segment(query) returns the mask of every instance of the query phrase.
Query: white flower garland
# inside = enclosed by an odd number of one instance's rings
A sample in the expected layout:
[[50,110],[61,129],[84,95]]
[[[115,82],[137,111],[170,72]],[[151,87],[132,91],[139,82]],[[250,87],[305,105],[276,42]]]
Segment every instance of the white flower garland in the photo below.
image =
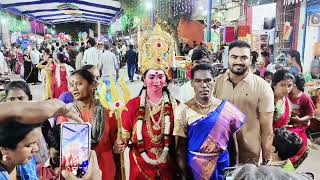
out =
[[[155,160],[150,158],[147,154],[146,152],[142,152],[141,155],[145,162],[151,165],[158,165],[162,163],[166,162],[167,157],[169,152],[169,147],[165,146],[159,158]],[[138,119],[137,124],[137,140],[139,141],[143,141],[142,129],[143,121],[145,120],[141,119]],[[164,131],[165,135],[169,135],[170,131],[170,125],[171,127],[170,119],[170,115],[166,114],[164,118],[165,118],[165,129]],[[146,95],[146,90],[144,90],[141,95],[140,103],[140,107],[145,107]],[[167,93],[165,91],[164,94],[164,99],[165,103],[169,103],[169,98]],[[160,116],[159,118],[161,118]]]

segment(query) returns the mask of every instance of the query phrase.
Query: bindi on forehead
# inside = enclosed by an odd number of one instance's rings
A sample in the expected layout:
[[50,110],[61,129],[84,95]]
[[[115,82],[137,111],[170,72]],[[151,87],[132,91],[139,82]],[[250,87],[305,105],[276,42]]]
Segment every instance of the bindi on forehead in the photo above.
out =
[[150,75],[156,76],[157,75],[164,75],[164,72],[161,70],[151,70],[147,73],[148,77]]

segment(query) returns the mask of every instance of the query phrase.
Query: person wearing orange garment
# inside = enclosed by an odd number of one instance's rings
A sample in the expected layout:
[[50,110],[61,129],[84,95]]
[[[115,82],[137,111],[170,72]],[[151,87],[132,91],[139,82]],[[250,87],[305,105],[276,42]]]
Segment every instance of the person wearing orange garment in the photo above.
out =
[[[99,101],[95,100],[94,93],[97,87],[97,82],[93,74],[87,70],[81,69],[82,70],[77,70],[72,73],[71,76],[70,90],[74,98],[73,107],[79,114],[83,121],[92,124],[91,141],[91,145],[97,154],[98,161],[99,167],[102,172],[102,180],[112,180],[120,176],[116,174],[116,163],[119,156],[115,153],[114,153],[112,148],[114,143],[117,138],[117,122],[115,116],[109,117],[109,110],[107,110],[101,105]],[[70,120],[64,117],[58,117],[57,122],[59,124],[63,122],[70,122]]]

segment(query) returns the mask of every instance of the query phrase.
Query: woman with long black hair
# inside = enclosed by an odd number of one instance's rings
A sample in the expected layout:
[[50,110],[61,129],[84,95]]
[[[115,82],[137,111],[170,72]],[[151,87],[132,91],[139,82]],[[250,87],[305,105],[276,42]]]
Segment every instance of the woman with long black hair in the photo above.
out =
[[33,71],[33,67],[34,69],[32,62],[30,58],[29,51],[30,50],[26,49],[23,56],[24,70],[24,80],[29,83],[30,83],[34,82],[34,78],[32,73]]

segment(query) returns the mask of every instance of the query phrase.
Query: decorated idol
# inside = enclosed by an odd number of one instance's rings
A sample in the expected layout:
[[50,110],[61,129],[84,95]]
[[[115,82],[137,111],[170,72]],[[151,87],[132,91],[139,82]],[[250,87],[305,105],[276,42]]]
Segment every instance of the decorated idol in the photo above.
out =
[[122,112],[122,141],[117,141],[118,145],[114,148],[120,148],[120,152],[131,140],[130,152],[129,154],[130,162],[130,174],[129,179],[176,179],[176,167],[174,156],[174,137],[172,136],[174,124],[173,110],[176,105],[176,101],[170,94],[166,87],[168,79],[167,73],[174,55],[174,42],[172,38],[168,33],[164,32],[157,26],[154,31],[147,33],[142,37],[139,49],[141,69],[143,74],[144,85],[139,96],[132,99],[126,104],[127,110]]

